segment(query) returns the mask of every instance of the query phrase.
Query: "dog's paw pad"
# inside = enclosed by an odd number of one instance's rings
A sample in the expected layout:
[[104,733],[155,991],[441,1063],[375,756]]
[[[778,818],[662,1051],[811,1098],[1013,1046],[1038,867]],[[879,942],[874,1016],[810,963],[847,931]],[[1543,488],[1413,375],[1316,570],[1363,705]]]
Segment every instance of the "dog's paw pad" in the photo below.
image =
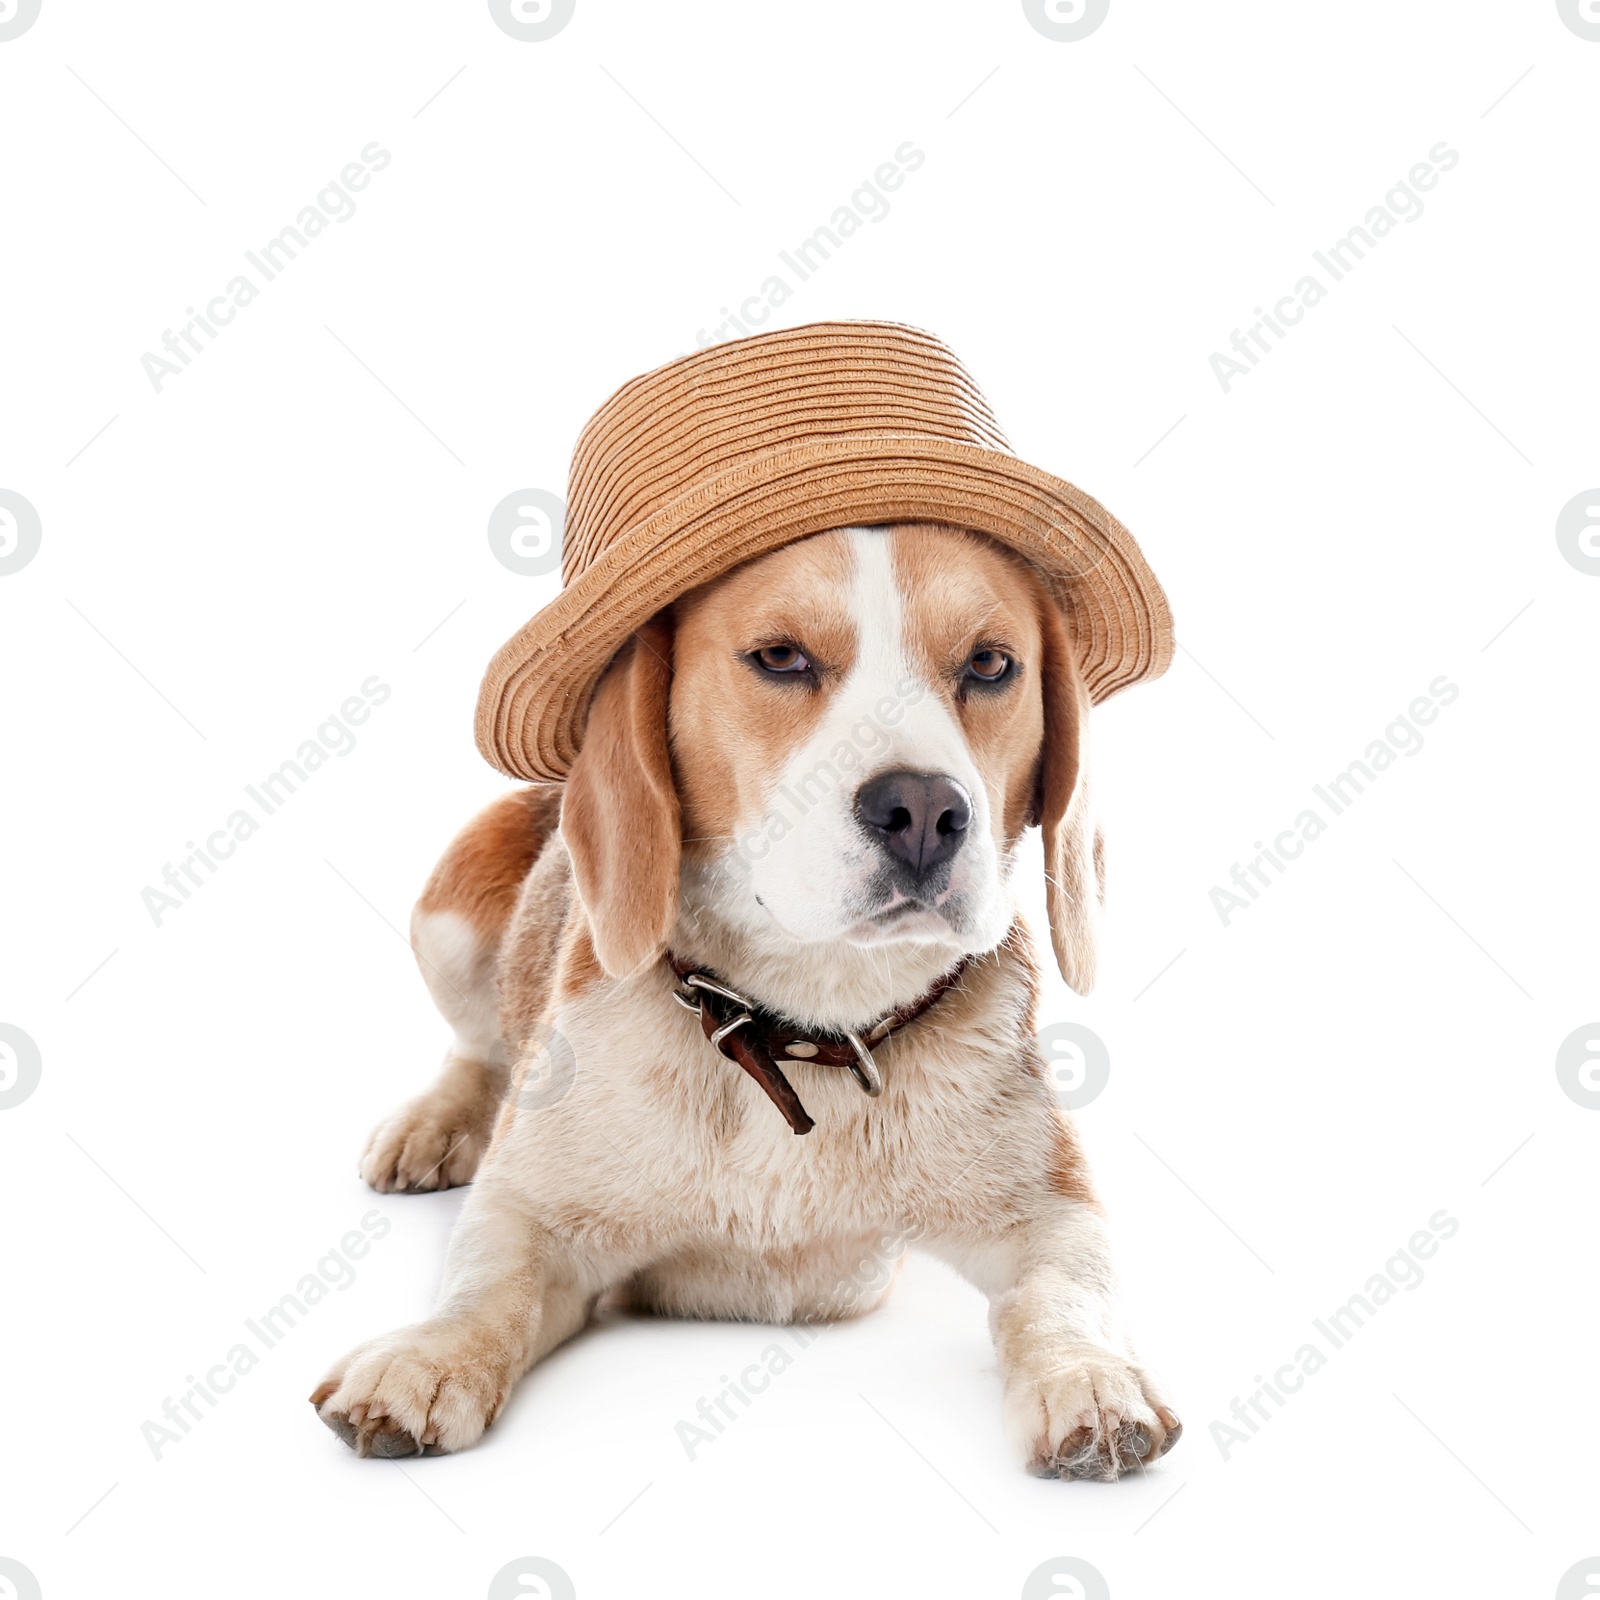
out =
[[485,1129],[454,1104],[439,1104],[432,1096],[426,1095],[402,1108],[374,1131],[360,1160],[360,1176],[375,1190],[386,1193],[420,1193],[464,1185],[472,1181],[485,1148]]
[[317,1405],[318,1416],[340,1439],[360,1456],[384,1459],[396,1459],[441,1453],[435,1445],[418,1443],[413,1434],[386,1418],[372,1419],[357,1424],[349,1414]]
[[1150,1379],[1130,1361],[1110,1351],[1088,1350],[1042,1379],[1014,1384],[1008,1396],[1014,1424],[1023,1441],[1029,1469],[1039,1476],[1113,1481],[1125,1473],[1142,1469],[1169,1451],[1182,1433],[1181,1422],[1158,1395]]
[[511,1369],[507,1361],[487,1359],[485,1342],[479,1330],[447,1324],[423,1324],[360,1347],[334,1369],[310,1398],[322,1422],[360,1456],[388,1459],[448,1453],[474,1444],[495,1415],[509,1385]]

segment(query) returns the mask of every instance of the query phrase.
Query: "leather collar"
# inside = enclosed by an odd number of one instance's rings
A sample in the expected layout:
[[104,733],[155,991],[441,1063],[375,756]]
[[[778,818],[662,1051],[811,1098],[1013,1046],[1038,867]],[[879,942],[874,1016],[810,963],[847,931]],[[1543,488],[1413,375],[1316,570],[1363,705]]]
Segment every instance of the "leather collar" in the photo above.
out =
[[882,1092],[882,1080],[871,1049],[927,1012],[962,977],[970,958],[965,956],[916,999],[859,1030],[836,1032],[803,1029],[728,987],[709,970],[669,953],[667,960],[680,982],[673,999],[698,1015],[706,1038],[721,1054],[747,1072],[775,1104],[796,1135],[806,1134],[815,1126],[778,1063],[785,1060],[849,1069],[863,1091],[873,1098]]

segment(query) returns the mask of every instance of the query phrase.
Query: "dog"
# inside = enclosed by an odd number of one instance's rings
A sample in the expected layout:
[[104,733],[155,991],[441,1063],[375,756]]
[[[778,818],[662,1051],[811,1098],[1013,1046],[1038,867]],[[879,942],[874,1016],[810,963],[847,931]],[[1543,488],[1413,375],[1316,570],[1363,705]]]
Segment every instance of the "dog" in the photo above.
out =
[[[889,1283],[861,1288],[859,1262],[885,1239],[915,1238],[988,1296],[1009,1431],[1018,1459],[1037,1475],[1110,1480],[1165,1455],[1181,1434],[1179,1418],[1133,1350],[1120,1313],[1105,1222],[1070,1115],[1059,1107],[1034,1040],[1040,981],[1031,936],[1014,909],[1019,843],[1030,824],[1042,829],[1053,953],[1075,989],[1092,982],[1104,868],[1086,768],[1088,702],[1068,618],[1026,559],[962,527],[905,523],[826,530],[755,558],[685,595],[636,631],[604,672],[565,786],[535,783],[497,799],[452,842],[418,900],[411,929],[422,977],[456,1035],[438,1082],[377,1127],[360,1172],[381,1193],[468,1185],[434,1316],[359,1346],[334,1365],[311,1397],[322,1419],[364,1457],[459,1451],[476,1443],[527,1369],[610,1306],[680,1317],[806,1322],[860,1315],[882,1301]],[[759,1012],[783,1059],[747,1047]],[[707,1042],[717,1034],[762,1059],[753,1065]]]

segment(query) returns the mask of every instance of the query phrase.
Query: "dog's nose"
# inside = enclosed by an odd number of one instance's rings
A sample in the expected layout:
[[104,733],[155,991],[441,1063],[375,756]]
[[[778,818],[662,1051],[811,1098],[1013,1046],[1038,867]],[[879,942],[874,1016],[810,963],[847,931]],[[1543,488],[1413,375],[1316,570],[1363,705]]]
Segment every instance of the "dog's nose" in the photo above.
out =
[[945,775],[892,770],[865,783],[856,795],[856,813],[862,824],[890,853],[907,864],[918,881],[937,864],[952,857],[960,847],[971,818],[971,796],[957,781]]

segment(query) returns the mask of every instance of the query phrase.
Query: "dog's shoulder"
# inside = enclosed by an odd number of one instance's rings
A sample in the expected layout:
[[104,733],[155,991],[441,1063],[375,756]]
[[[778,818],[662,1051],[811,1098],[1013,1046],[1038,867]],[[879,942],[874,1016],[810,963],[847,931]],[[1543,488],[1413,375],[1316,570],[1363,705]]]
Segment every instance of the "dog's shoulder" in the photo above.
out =
[[547,1012],[557,987],[558,968],[583,954],[576,946],[587,943],[585,922],[576,904],[570,855],[558,830],[552,833],[523,877],[517,900],[501,940],[499,966],[501,1031],[513,1056]]

